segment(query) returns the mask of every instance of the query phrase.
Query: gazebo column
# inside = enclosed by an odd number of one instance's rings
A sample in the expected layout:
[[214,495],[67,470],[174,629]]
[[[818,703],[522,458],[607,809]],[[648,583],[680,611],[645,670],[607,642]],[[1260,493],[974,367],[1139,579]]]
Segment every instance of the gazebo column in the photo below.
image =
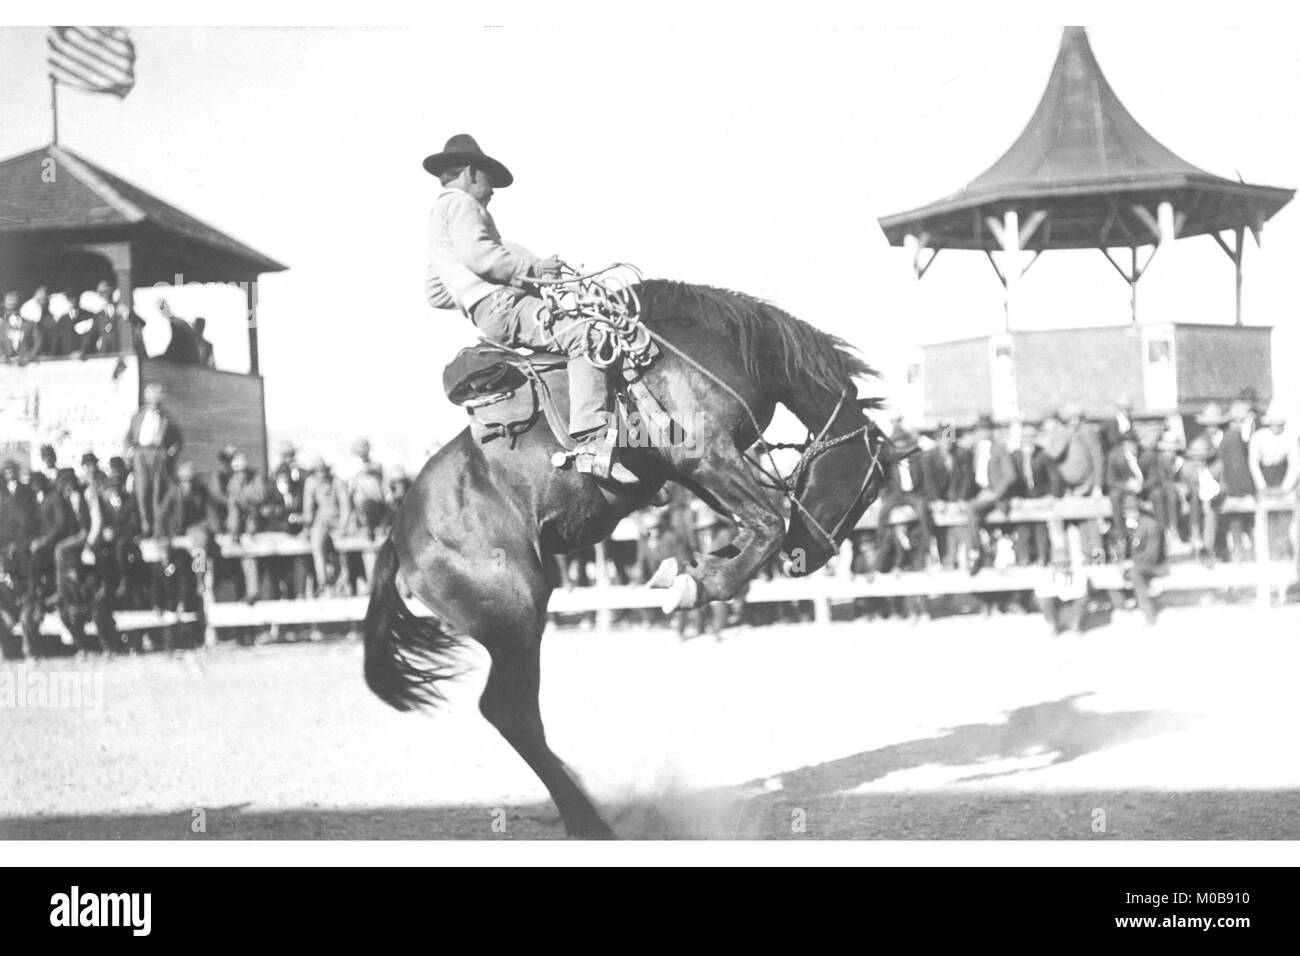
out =
[[249,360],[249,372],[254,375],[259,374],[260,365],[259,360],[258,330],[257,321],[257,281],[255,277],[250,281],[243,284],[246,296],[246,307]]
[[[1243,313],[1242,304],[1244,243],[1245,228],[1239,226],[1229,233],[1235,237],[1233,243],[1230,247],[1221,234],[1216,232],[1211,234],[1220,247],[1234,264],[1235,280],[1235,324],[1239,326],[1243,325]],[[1260,233],[1258,228],[1252,230],[1258,245]]]
[[1024,276],[1040,254],[1042,250],[1034,251],[1033,256],[1022,267],[1020,253],[1046,218],[1047,212],[1039,209],[1030,215],[1023,226],[1019,222],[1018,212],[1013,209],[1006,211],[1001,220],[992,216],[986,217],[984,221],[997,242],[1003,254],[1004,266],[1000,267],[991,250],[985,250],[987,257],[1004,289],[1004,305],[1005,323],[1004,330],[1009,333],[1012,329],[1017,287],[1020,279]]

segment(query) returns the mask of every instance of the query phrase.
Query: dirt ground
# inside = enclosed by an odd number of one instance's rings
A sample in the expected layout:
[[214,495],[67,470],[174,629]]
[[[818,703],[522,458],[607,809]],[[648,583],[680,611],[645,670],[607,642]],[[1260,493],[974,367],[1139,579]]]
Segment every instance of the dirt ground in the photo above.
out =
[[[620,836],[631,839],[1287,839],[1300,837],[1300,695],[1300,605],[1268,611],[1220,606],[1172,608],[1150,629],[1129,612],[1084,637],[1051,638],[1037,615],[960,616],[917,625],[899,620],[733,629],[720,642],[707,638],[681,643],[667,630],[551,631],[544,649],[543,709],[552,746],[578,772]],[[550,839],[564,834],[540,784],[476,711],[482,656],[474,655],[447,708],[427,718],[394,713],[371,696],[362,681],[360,644],[350,642],[244,647],[119,660],[0,665],[0,839]],[[72,677],[86,690],[80,707],[41,706],[31,687]]]

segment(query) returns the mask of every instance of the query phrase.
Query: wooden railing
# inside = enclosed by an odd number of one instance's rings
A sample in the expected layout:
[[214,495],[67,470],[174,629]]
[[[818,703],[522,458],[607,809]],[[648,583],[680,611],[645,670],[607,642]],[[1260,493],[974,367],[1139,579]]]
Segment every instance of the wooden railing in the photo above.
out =
[[[999,593],[1034,590],[1048,572],[1043,568],[1017,566],[1001,570],[986,569],[975,575],[962,571],[937,569],[866,576],[819,573],[806,577],[754,581],[745,596],[746,603],[812,602],[816,620],[829,621],[833,603],[869,598]],[[1169,574],[1157,580],[1156,590],[1254,589],[1260,606],[1272,606],[1274,592],[1283,592],[1297,580],[1297,563],[1270,561],[1269,513],[1295,513],[1295,498],[1264,497],[1225,500],[1220,514],[1255,516],[1255,561],[1207,568],[1192,562],[1170,566]],[[362,621],[368,600],[365,596],[282,601],[216,602],[213,569],[201,552],[193,555],[202,583],[206,644],[216,644],[216,631],[223,628],[293,626]],[[596,585],[554,590],[548,610],[557,614],[596,613],[599,624],[608,623],[616,611],[659,607],[663,594],[641,586],[615,586],[603,544],[596,546]],[[1033,499],[1014,501],[987,515],[986,525],[1038,524],[1054,519],[1082,521],[1110,518],[1111,502],[1103,497]],[[312,552],[306,536],[271,533],[242,537],[218,536],[217,543],[223,559],[308,557]],[[1121,567],[1099,563],[1085,568],[1094,589],[1115,590],[1125,587]],[[384,542],[363,536],[336,536],[332,541],[340,555],[375,552]],[[934,523],[939,527],[958,527],[970,521],[964,502],[934,509]],[[119,627],[160,627],[160,619],[151,612],[119,612]],[[611,535],[612,540],[635,540],[639,529],[630,518]],[[148,539],[140,543],[145,561],[156,562],[162,554],[158,542]],[[879,509],[876,503],[856,526],[860,530],[876,529]],[[916,520],[911,507],[899,507],[891,517],[891,525]],[[177,538],[171,546],[188,550],[189,539]]]

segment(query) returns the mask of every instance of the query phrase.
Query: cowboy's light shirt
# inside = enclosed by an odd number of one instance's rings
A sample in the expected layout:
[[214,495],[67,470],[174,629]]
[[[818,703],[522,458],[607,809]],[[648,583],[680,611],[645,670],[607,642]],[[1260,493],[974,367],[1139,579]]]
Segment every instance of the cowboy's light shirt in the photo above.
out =
[[427,301],[434,309],[460,308],[467,316],[479,301],[503,286],[518,286],[539,258],[523,247],[503,240],[491,215],[481,203],[461,189],[448,188],[438,198],[431,212],[428,236],[428,262],[425,287]]

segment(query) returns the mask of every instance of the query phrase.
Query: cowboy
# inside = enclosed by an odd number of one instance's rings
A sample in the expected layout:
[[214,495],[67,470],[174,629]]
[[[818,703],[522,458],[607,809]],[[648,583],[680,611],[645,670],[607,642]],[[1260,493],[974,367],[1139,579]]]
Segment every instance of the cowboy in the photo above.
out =
[[503,241],[487,206],[496,190],[511,186],[514,177],[502,163],[483,153],[474,139],[465,133],[449,138],[443,151],[428,156],[422,163],[426,171],[439,178],[444,190],[435,203],[430,220],[426,293],[430,306],[439,309],[459,308],[486,338],[512,347],[523,346],[567,354],[570,408],[569,431],[576,444],[574,459],[578,469],[622,483],[636,483],[637,477],[624,466],[611,460],[607,403],[608,386],[604,371],[593,364],[586,354],[584,327],[573,320],[551,314],[542,298],[528,292],[529,280],[559,276],[562,264],[555,255],[542,260],[520,246]]

